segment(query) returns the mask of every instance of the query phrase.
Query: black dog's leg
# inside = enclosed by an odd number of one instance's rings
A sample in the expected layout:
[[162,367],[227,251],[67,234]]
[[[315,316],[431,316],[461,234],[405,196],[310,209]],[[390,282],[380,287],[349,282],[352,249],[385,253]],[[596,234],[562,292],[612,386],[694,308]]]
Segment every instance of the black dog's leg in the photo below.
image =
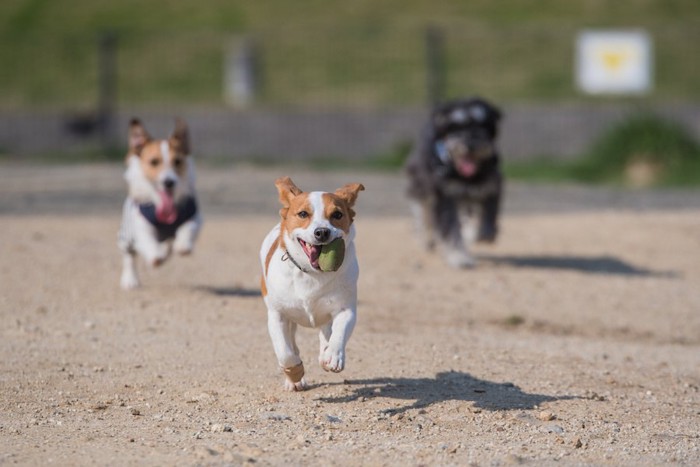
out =
[[479,229],[477,240],[483,242],[494,242],[498,233],[498,219],[500,208],[501,195],[500,190],[498,192],[485,198],[482,203],[480,216]]

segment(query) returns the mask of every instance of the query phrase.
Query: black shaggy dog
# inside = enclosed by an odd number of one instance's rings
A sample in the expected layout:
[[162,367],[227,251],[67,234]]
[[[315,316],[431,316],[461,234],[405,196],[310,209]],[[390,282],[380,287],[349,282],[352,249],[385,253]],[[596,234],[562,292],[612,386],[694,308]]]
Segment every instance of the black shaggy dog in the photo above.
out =
[[[455,267],[467,267],[475,265],[469,250],[469,243],[474,240],[492,242],[496,239],[503,184],[496,141],[501,113],[493,104],[479,98],[449,101],[435,108],[418,144],[405,165],[410,184],[408,194],[412,201],[419,228],[423,233],[426,247],[431,250],[435,247],[436,234],[449,264]],[[478,216],[479,221],[478,232],[473,221]]]

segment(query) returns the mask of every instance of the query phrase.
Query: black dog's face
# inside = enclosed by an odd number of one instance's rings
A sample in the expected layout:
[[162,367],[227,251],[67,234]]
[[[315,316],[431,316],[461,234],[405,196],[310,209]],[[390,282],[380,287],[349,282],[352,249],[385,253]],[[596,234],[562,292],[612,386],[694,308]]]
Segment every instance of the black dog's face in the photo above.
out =
[[433,115],[433,123],[435,134],[435,150],[443,163],[450,165],[463,177],[471,177],[477,174],[484,162],[494,157],[496,152],[495,145],[498,123],[501,117],[500,111],[489,103],[480,99],[473,99],[464,101],[454,101],[437,108]]

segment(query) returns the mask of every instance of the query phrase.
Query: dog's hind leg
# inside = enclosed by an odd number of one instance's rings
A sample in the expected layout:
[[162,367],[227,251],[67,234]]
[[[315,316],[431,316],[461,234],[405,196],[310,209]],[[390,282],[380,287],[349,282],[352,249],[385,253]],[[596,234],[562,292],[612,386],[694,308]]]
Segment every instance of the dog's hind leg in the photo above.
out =
[[136,255],[126,251],[123,255],[123,267],[120,282],[121,288],[125,290],[131,290],[139,287],[140,283],[136,269]]

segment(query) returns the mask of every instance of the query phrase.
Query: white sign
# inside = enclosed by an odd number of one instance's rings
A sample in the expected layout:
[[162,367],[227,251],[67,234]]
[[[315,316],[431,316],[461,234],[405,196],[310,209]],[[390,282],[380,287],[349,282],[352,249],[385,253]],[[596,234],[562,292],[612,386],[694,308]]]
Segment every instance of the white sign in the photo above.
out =
[[584,31],[578,34],[576,57],[576,74],[578,87],[584,92],[592,94],[642,94],[650,91],[652,87],[652,70],[653,62],[652,41],[645,31]]

